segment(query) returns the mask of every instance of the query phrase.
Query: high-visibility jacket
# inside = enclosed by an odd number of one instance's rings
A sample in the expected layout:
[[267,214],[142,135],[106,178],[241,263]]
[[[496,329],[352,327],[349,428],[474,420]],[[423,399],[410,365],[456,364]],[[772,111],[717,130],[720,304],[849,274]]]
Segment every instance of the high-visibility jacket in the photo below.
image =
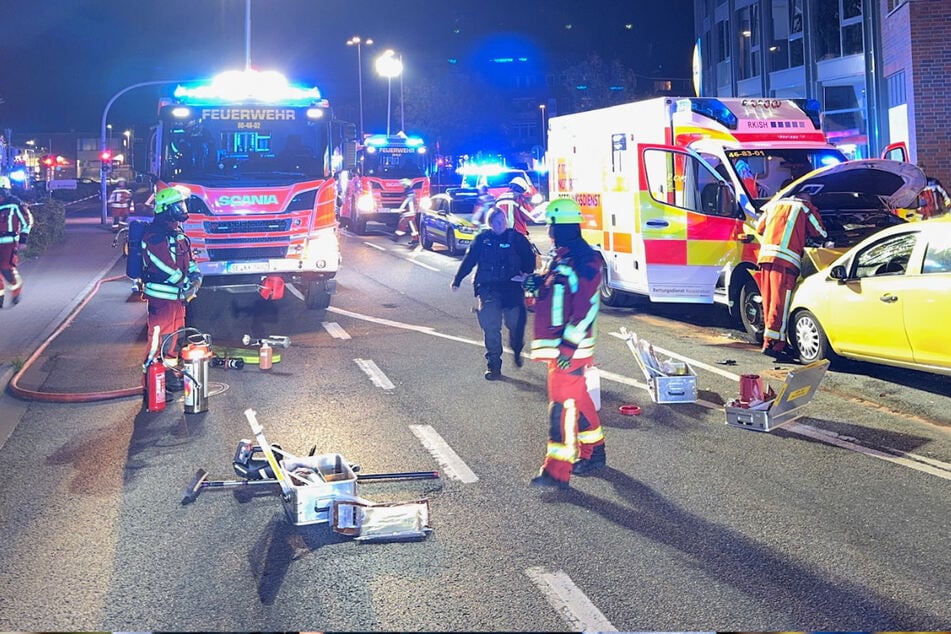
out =
[[144,294],[150,298],[173,300],[185,300],[194,285],[200,285],[201,275],[197,265],[192,258],[190,243],[184,232],[179,229],[169,229],[154,222],[146,230],[142,240],[142,254],[144,270]]
[[120,210],[126,210],[131,211],[133,206],[133,196],[131,190],[116,187],[110,194],[108,198],[108,206],[113,209]]
[[558,247],[538,290],[535,307],[534,336],[531,346],[533,360],[551,360],[563,356],[576,360],[589,359],[593,357],[596,334],[595,324],[600,302],[601,269],[597,253],[592,250],[585,255],[583,262],[578,262],[567,247]]
[[518,232],[524,235],[528,235],[528,225],[531,220],[530,213],[532,206],[527,197],[510,192],[506,192],[500,196],[495,202],[495,206],[504,210],[508,221],[508,226],[514,229]]
[[28,207],[15,198],[7,197],[5,201],[0,204],[0,244],[11,244],[19,241],[26,242],[20,238],[29,235],[34,223],[34,218]]
[[826,238],[828,235],[817,209],[812,204],[793,198],[780,200],[770,206],[765,207],[757,223],[756,231],[762,236],[758,264],[784,262],[797,270],[801,270],[801,261],[807,238]]
[[951,197],[948,193],[936,179],[928,178],[926,187],[920,192],[919,210],[923,218],[929,218],[945,214],[951,209]]

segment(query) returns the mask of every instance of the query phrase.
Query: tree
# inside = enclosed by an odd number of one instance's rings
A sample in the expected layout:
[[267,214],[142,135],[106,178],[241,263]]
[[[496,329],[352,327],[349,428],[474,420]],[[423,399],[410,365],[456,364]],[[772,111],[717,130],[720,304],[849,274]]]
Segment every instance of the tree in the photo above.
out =
[[637,98],[637,74],[617,60],[607,63],[596,53],[592,53],[584,59],[566,68],[562,75],[563,80],[558,100],[560,113],[565,114],[626,103]]

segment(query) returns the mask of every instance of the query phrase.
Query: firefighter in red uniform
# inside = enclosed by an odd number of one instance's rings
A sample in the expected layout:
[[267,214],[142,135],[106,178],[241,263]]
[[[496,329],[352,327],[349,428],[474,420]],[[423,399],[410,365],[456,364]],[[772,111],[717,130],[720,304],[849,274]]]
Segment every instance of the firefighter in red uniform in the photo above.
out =
[[112,226],[113,230],[118,230],[121,223],[126,223],[130,214],[133,209],[133,196],[132,191],[127,188],[126,179],[120,178],[117,182],[115,189],[111,192],[108,198],[108,204],[112,218]]
[[20,300],[23,282],[17,268],[18,258],[17,252],[19,247],[27,244],[29,234],[33,225],[33,217],[27,205],[12,194],[10,179],[5,176],[0,176],[0,277],[0,307],[4,305],[5,285],[12,294],[12,304],[16,305]]
[[827,237],[827,231],[818,212],[808,193],[800,193],[797,197],[781,199],[774,204],[765,208],[757,223],[756,231],[762,238],[758,260],[760,270],[757,275],[761,293],[765,326],[762,353],[778,359],[788,358],[786,339],[789,300],[799,276],[804,249],[808,239],[823,239]]
[[951,210],[951,198],[938,179],[928,176],[926,187],[920,192],[919,211],[923,219],[926,219],[942,215]]
[[539,474],[531,482],[533,486],[568,488],[571,474],[585,475],[606,465],[604,438],[596,408],[587,390],[584,368],[592,365],[596,335],[596,320],[599,310],[601,272],[600,257],[581,236],[582,215],[576,202],[569,199],[557,199],[548,205],[545,214],[556,250],[545,275],[529,275],[522,286],[536,297],[532,359],[548,363],[549,433],[545,460]]
[[[177,331],[185,327],[185,304],[193,299],[201,285],[202,275],[193,260],[189,240],[178,224],[188,218],[185,202],[190,193],[185,187],[169,187],[155,193],[155,217],[146,229],[142,239],[144,294],[148,302],[148,332],[153,333],[155,325],[159,327],[163,353],[173,352],[177,355]],[[171,391],[180,391],[183,386],[182,378],[169,369],[166,373],[166,388]],[[175,366],[176,360],[166,359],[166,365]]]

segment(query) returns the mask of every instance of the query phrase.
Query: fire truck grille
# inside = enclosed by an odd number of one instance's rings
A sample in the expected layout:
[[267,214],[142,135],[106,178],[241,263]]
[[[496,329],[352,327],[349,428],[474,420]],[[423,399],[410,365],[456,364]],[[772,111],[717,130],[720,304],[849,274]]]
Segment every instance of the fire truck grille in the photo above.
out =
[[235,248],[208,248],[209,259],[213,261],[248,260],[275,259],[285,258],[287,254],[287,246],[281,246],[277,247]]
[[389,208],[398,208],[402,203],[405,197],[402,193],[393,193],[381,192],[381,202],[384,207]]
[[284,219],[282,220],[251,220],[229,221],[207,221],[203,223],[205,232],[209,234],[232,234],[237,233],[246,234],[280,232],[284,232],[289,230],[290,226],[290,219]]

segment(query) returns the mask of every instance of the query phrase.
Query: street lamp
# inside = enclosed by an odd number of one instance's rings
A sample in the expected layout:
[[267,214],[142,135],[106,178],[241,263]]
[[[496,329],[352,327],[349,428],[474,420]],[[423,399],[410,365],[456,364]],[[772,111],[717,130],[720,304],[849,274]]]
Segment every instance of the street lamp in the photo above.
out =
[[543,148],[547,145],[546,114],[546,104],[541,104],[539,105],[541,116],[541,139]]
[[403,69],[401,60],[396,57],[393,50],[387,49],[376,61],[375,66],[378,73],[388,79],[387,119],[387,136],[390,136],[391,132],[390,122],[391,118],[391,91],[392,78],[400,75]]
[[[127,92],[136,88],[153,85],[174,84],[187,83],[181,80],[158,80],[138,83],[125,87],[111,97],[104,108],[101,119],[100,138],[100,152],[104,154],[107,150],[107,117],[112,104],[121,96]],[[101,223],[106,224],[108,220],[107,209],[107,186],[104,169],[101,173],[100,184],[101,212]],[[111,130],[111,125],[108,125],[108,129]]]
[[125,138],[125,142],[128,149],[128,164],[130,168],[134,169],[133,160],[133,131],[130,129],[123,132]]
[[359,102],[359,120],[360,142],[363,143],[364,133],[364,115],[363,104],[362,81],[362,44],[373,45],[373,40],[369,38],[364,41],[358,36],[355,35],[345,43],[350,46],[354,45],[357,47],[358,59],[358,80]]

